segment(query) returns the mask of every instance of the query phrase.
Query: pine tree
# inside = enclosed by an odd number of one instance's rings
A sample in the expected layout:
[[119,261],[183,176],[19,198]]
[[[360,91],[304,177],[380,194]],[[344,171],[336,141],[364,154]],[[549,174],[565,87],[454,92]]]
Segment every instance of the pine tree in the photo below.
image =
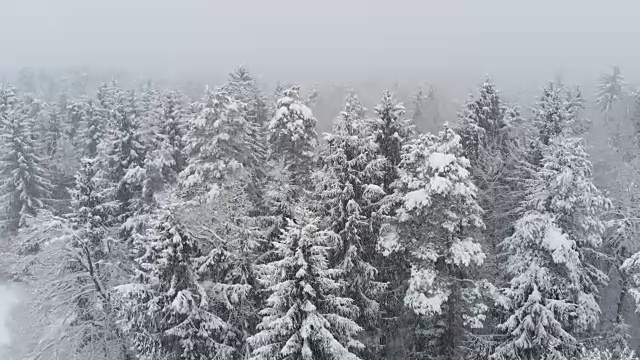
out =
[[269,141],[272,156],[282,159],[291,172],[292,180],[296,187],[303,188],[308,187],[308,180],[315,163],[315,149],[317,145],[316,122],[312,112],[299,98],[299,86],[293,86],[284,92],[284,96],[277,100],[277,109],[273,118],[269,123]]
[[402,179],[404,190],[403,205],[400,211],[400,237],[404,239],[411,258],[411,276],[404,302],[417,314],[425,317],[427,328],[420,330],[427,344],[422,350],[441,359],[460,359],[466,334],[471,328],[482,328],[486,306],[480,302],[480,280],[473,273],[484,262],[485,256],[477,236],[484,227],[481,217],[482,211],[476,200],[476,188],[469,173],[470,163],[464,156],[460,137],[451,129],[446,127],[438,136],[422,135],[406,147],[402,165],[406,172]]
[[171,214],[160,214],[147,235],[147,249],[142,257],[138,259],[139,268],[138,273],[139,283],[122,285],[115,288],[122,298],[124,313],[124,328],[140,355],[147,358],[185,359],[189,360],[222,359],[233,359],[234,348],[226,344],[225,338],[231,329],[227,323],[214,313],[210,297],[198,279],[194,261],[203,254],[198,244]]
[[3,229],[13,231],[25,226],[28,219],[36,216],[39,210],[46,207],[45,201],[49,198],[49,194],[51,187],[43,162],[36,152],[32,109],[26,101],[12,100],[10,94],[15,92],[9,87],[4,87],[8,96],[3,100],[2,119],[2,133],[1,142],[4,153],[0,159],[0,172],[2,191],[1,201]]
[[[383,159],[378,156],[375,140],[364,117],[365,110],[354,91],[347,93],[342,114],[333,121],[333,134],[325,134],[325,145],[320,154],[322,167],[315,176],[316,190],[319,211],[328,227],[341,238],[334,261],[343,272],[347,285],[347,296],[354,299],[356,305],[362,310],[357,322],[374,335],[378,336],[381,311],[378,301],[386,285],[377,280],[378,270],[371,264],[376,260],[378,253],[377,245],[379,225],[372,216],[378,202],[386,195],[381,187]],[[367,351],[376,352],[379,341],[369,343]]]
[[506,294],[511,315],[499,328],[505,336],[493,355],[494,359],[510,359],[515,357],[538,358],[546,356],[559,359],[567,359],[577,351],[577,337],[595,327],[598,322],[600,311],[597,301],[598,285],[606,284],[607,276],[594,265],[601,255],[598,251],[605,228],[600,216],[609,206],[609,202],[592,183],[591,164],[579,139],[560,137],[550,138],[548,145],[544,146],[538,169],[533,178],[527,181],[527,197],[523,204],[524,212],[515,225],[515,232],[502,243],[506,257],[505,270],[511,278]]
[[290,220],[286,231],[275,245],[279,258],[263,267],[264,280],[269,286],[270,295],[266,303],[267,307],[261,311],[262,322],[259,326],[259,332],[248,340],[254,349],[252,359],[258,360],[263,359],[359,359],[353,352],[361,348],[362,344],[355,339],[361,328],[351,318],[355,317],[358,310],[353,304],[353,300],[336,295],[341,289],[341,284],[335,280],[341,272],[328,266],[328,253],[338,240],[336,234],[318,229],[316,219],[304,215],[295,222]]

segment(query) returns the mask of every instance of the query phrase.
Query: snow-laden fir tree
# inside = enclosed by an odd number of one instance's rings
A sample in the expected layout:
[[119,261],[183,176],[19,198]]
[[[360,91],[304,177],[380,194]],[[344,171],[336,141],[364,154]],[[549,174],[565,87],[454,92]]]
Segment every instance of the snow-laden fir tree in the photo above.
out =
[[[340,115],[334,120],[332,134],[325,134],[325,144],[320,154],[322,168],[314,176],[319,213],[329,228],[340,237],[340,242],[333,256],[337,267],[343,271],[347,285],[347,296],[355,300],[356,304],[361,310],[358,320],[359,324],[376,333],[379,328],[378,323],[382,314],[378,301],[385,287],[383,283],[377,280],[378,272],[373,264],[378,254],[377,244],[380,225],[372,215],[377,208],[377,203],[386,195],[382,188],[382,169],[385,161],[377,153],[377,145],[364,116],[365,110],[354,91],[349,91],[345,99],[345,105]],[[376,351],[375,346],[380,345],[377,340],[366,350]]]
[[117,286],[116,290],[121,301],[123,330],[130,338],[141,359],[183,359],[188,360],[233,359],[234,348],[226,344],[225,338],[231,329],[227,323],[216,314],[210,296],[198,279],[194,262],[202,253],[198,242],[192,238],[182,224],[169,212],[163,211],[154,217],[153,223],[146,236],[147,248],[142,257],[138,259],[137,282]]
[[267,125],[270,115],[268,101],[252,75],[246,68],[240,66],[234,72],[230,74],[227,83],[223,85],[222,89],[227,92],[230,97],[244,104],[244,116],[251,126],[247,127],[247,133],[255,147],[254,149],[259,161],[257,167],[255,164],[248,168],[251,180],[248,184],[247,190],[251,195],[251,200],[254,204],[254,211],[258,214],[263,202],[263,191],[265,176],[265,163],[267,156]]
[[100,143],[98,149],[101,165],[109,170],[109,179],[112,183],[114,200],[118,202],[118,208],[115,214],[115,221],[122,226],[121,235],[126,237],[137,226],[132,220],[134,216],[141,213],[148,199],[143,198],[143,192],[147,176],[145,169],[145,160],[148,150],[141,127],[135,92],[122,90],[115,82],[105,88],[101,88],[100,101],[104,104],[107,117],[108,131]]
[[299,87],[293,86],[284,92],[284,96],[278,99],[275,114],[268,125],[270,150],[272,156],[278,159],[282,159],[291,172],[293,183],[298,187],[304,188],[309,185],[309,176],[314,166],[316,156],[315,152],[317,144],[316,121],[311,110],[300,100]]
[[342,271],[330,267],[328,263],[329,252],[339,241],[335,233],[318,229],[318,220],[309,215],[297,215],[295,221],[290,220],[287,228],[280,240],[274,243],[279,259],[262,267],[263,280],[268,286],[270,295],[266,302],[266,307],[261,311],[262,321],[258,328],[259,332],[248,340],[254,349],[252,360],[317,359],[358,359],[354,352],[363,346],[356,338],[362,328],[352,320],[357,314],[358,310],[351,299],[340,296],[343,285],[338,281]]
[[76,186],[72,193],[72,204],[74,211],[66,220],[44,215],[36,218],[39,230],[28,233],[31,242],[41,236],[47,239],[42,242],[42,249],[37,258],[37,283],[33,284],[33,295],[30,305],[39,314],[37,323],[42,329],[37,332],[37,345],[33,346],[34,355],[46,356],[74,356],[101,359],[125,359],[131,352],[118,327],[112,306],[111,289],[119,272],[111,253],[110,233],[107,223],[109,209],[105,197],[101,192],[101,182],[94,160],[86,159],[76,177]]
[[482,149],[491,148],[497,148],[505,151],[508,132],[508,126],[506,114],[507,108],[503,104],[500,97],[500,93],[496,88],[496,86],[487,79],[480,85],[477,97],[472,94],[459,115],[458,125],[455,131],[460,135],[465,154],[470,161],[475,162],[478,158]]
[[195,204],[191,202],[181,209],[180,218],[190,233],[199,243],[203,254],[194,261],[198,275],[206,291],[211,294],[211,303],[218,316],[228,322],[229,326],[226,337],[228,345],[234,347],[239,358],[243,358],[250,353],[246,339],[255,332],[255,327],[259,321],[258,312],[262,298],[261,289],[256,282],[255,264],[259,262],[264,263],[272,254],[263,250],[268,248],[264,241],[268,230],[263,225],[262,218],[253,216],[253,204],[246,190],[249,180],[246,171],[236,174],[233,182],[221,189],[211,201]]
[[619,67],[614,66],[611,74],[604,73],[600,77],[596,95],[596,101],[601,111],[607,115],[615,104],[616,103],[621,100],[624,95],[624,89],[625,85],[624,78],[621,73]]
[[520,145],[512,131],[512,126],[519,126],[520,116],[517,108],[509,109],[503,104],[499,90],[487,79],[479,87],[477,94],[472,94],[460,112],[455,132],[460,136],[464,156],[470,161],[469,169],[473,183],[478,187],[477,195],[478,203],[484,211],[482,218],[486,226],[483,235],[484,250],[488,255],[488,263],[484,269],[488,271],[487,276],[498,280],[500,272],[496,265],[497,245],[506,237],[510,235],[515,212],[522,198],[521,177],[528,175],[521,170],[526,159],[522,158]]
[[35,143],[33,110],[26,100],[12,100],[9,95],[16,92],[3,85],[8,95],[3,104],[1,124],[2,134],[0,138],[0,146],[2,146],[2,154],[0,158],[0,207],[3,230],[14,231],[21,227],[25,226],[28,219],[37,215],[38,211],[46,206],[45,202],[49,197],[51,186],[43,161],[37,154],[37,148]]
[[605,227],[600,215],[609,207],[609,202],[593,184],[591,163],[580,139],[555,136],[543,147],[538,170],[531,179],[527,180],[527,196],[522,205],[524,212],[515,225],[515,232],[502,243],[505,257],[504,271],[511,277],[510,286],[506,289],[507,307],[511,314],[507,320],[498,327],[503,335],[492,359],[511,359],[515,358],[536,359],[541,358],[568,359],[579,351],[577,338],[594,328],[599,321],[600,309],[597,302],[598,286],[607,282],[607,276],[594,264],[602,256],[599,252]]
[[231,97],[242,103],[246,104],[246,117],[248,121],[252,122],[264,127],[268,121],[268,110],[267,99],[257,84],[252,74],[247,68],[240,66],[234,72],[230,73],[227,83],[222,87]]
[[239,102],[232,98],[222,89],[207,90],[202,101],[193,105],[193,114],[189,121],[189,129],[185,138],[185,149],[188,155],[187,165],[180,175],[180,183],[187,195],[197,195],[208,194],[211,198],[242,169],[249,169],[261,165],[260,159],[262,158],[258,124],[248,121],[246,117],[246,104]]
[[140,124],[147,150],[147,154],[145,158],[145,168],[146,178],[143,191],[145,197],[150,198],[156,193],[160,192],[166,185],[174,183],[180,171],[184,168],[186,159],[183,154],[186,119],[186,110],[183,104],[183,99],[179,93],[172,91],[161,92],[149,84],[145,87],[140,105]]
[[486,258],[478,237],[484,227],[481,217],[482,211],[476,200],[476,188],[472,181],[469,160],[464,157],[460,137],[448,126],[438,136],[422,135],[407,145],[403,157],[403,204],[399,211],[400,234],[411,257],[411,275],[404,303],[423,319],[419,332],[420,342],[425,342],[420,350],[432,355],[435,359],[456,359],[462,357],[466,333],[472,328],[482,328],[486,306],[480,302],[481,281],[475,274]]
[[83,98],[71,102],[70,116],[73,118],[80,116],[78,133],[74,138],[73,142],[80,151],[80,154],[85,157],[93,158],[97,157],[100,142],[107,133],[108,110],[100,107],[98,101],[88,98]]
[[399,175],[397,169],[401,161],[402,146],[412,137],[414,130],[413,126],[410,121],[402,117],[405,112],[404,106],[396,100],[395,96],[389,91],[385,91],[382,95],[380,103],[375,107],[375,111],[378,117],[373,122],[373,132],[375,135],[375,141],[378,146],[378,153],[385,159],[384,178],[383,188],[387,194],[393,193],[392,185],[397,179]]
[[382,160],[379,168],[381,172],[382,180],[379,184],[383,191],[385,196],[376,203],[372,214],[376,227],[372,230],[378,233],[380,256],[376,258],[374,265],[378,270],[378,280],[388,284],[380,302],[384,320],[381,331],[382,337],[381,341],[384,345],[386,354],[395,354],[392,356],[406,356],[407,346],[405,336],[391,336],[393,332],[402,334],[414,331],[409,324],[408,328],[403,316],[410,314],[402,305],[402,295],[405,289],[410,267],[407,258],[397,240],[397,231],[392,224],[396,221],[395,212],[401,201],[397,181],[399,177],[399,166],[401,162],[402,148],[413,135],[414,129],[410,119],[404,119],[405,108],[390,91],[386,91],[382,94],[380,103],[375,107],[376,118],[370,119],[370,130],[373,135],[378,157]]
[[85,110],[85,104],[88,99],[84,98],[73,98],[68,101],[65,111],[66,114],[65,121],[63,125],[63,130],[65,135],[74,146],[78,146],[76,138],[80,131],[82,125],[85,120],[86,115]]

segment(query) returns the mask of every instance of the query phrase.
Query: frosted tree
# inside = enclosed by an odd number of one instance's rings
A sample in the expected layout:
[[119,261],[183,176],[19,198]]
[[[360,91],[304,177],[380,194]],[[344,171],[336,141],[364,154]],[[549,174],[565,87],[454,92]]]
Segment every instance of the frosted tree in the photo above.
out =
[[40,250],[31,266],[34,276],[29,288],[32,292],[29,305],[34,312],[30,322],[38,328],[34,333],[33,355],[44,357],[84,356],[99,359],[123,359],[132,355],[129,346],[118,328],[112,305],[111,288],[120,272],[111,257],[113,246],[108,220],[109,205],[101,191],[101,179],[97,172],[95,161],[86,159],[83,163],[77,177],[76,186],[72,193],[72,204],[74,211],[67,219],[58,218],[45,214],[32,220],[37,227],[20,235],[23,241],[40,244]]
[[609,207],[609,202],[593,184],[590,160],[578,138],[554,137],[542,149],[542,156],[538,169],[533,178],[527,181],[527,196],[523,204],[524,212],[515,225],[515,232],[502,243],[506,258],[504,270],[511,278],[506,294],[510,317],[498,327],[504,336],[493,355],[494,359],[531,358],[549,357],[556,359],[567,359],[578,351],[577,337],[594,328],[599,321],[600,309],[597,302],[598,286],[607,282],[607,276],[594,265],[602,255],[598,250],[602,243],[602,237],[605,227],[601,218],[603,211]]
[[442,359],[460,358],[466,334],[470,329],[482,327],[487,307],[480,301],[480,280],[474,275],[486,259],[477,236],[484,227],[481,217],[482,211],[476,200],[476,188],[472,181],[469,160],[464,157],[460,137],[451,129],[446,127],[438,136],[422,135],[407,145],[401,166],[405,171],[401,181],[404,189],[403,204],[399,211],[400,233],[411,258],[411,275],[408,289],[404,298],[405,305],[425,319],[427,328],[421,331],[427,343],[421,350]]
[[85,98],[79,98],[77,99],[70,99],[66,105],[66,110],[65,108],[66,115],[65,122],[63,125],[63,130],[65,135],[73,144],[77,146],[77,140],[76,138],[84,121],[86,116],[85,109],[85,103],[89,100]]
[[360,349],[363,345],[355,338],[362,328],[352,320],[359,310],[353,304],[353,300],[338,296],[342,286],[336,279],[340,274],[340,270],[328,267],[329,250],[339,241],[336,234],[320,230],[317,225],[317,220],[305,215],[300,215],[295,222],[290,220],[287,229],[275,246],[279,259],[262,267],[263,280],[268,286],[270,295],[266,302],[266,308],[261,311],[262,321],[258,328],[259,332],[248,339],[254,350],[251,358],[256,360],[265,359],[359,359],[352,351]]
[[284,92],[284,96],[277,100],[277,108],[274,116],[269,123],[269,140],[272,156],[282,159],[291,172],[292,180],[297,187],[308,187],[308,176],[313,168],[315,161],[315,151],[317,144],[316,121],[312,112],[300,99],[298,86],[293,86]]
[[141,127],[136,97],[134,91],[124,91],[114,81],[112,84],[99,90],[99,98],[104,107],[108,125],[108,132],[99,145],[98,152],[101,166],[110,169],[108,176],[112,188],[111,193],[118,206],[114,214],[114,220],[121,226],[120,231],[121,239],[125,239],[145,221],[137,216],[147,212],[147,207],[150,199],[145,197],[145,184],[148,178],[145,167],[145,160],[148,152],[148,148]]
[[220,317],[229,323],[231,327],[227,335],[228,344],[236,349],[240,357],[247,355],[250,351],[246,342],[247,337],[255,333],[255,327],[259,320],[257,315],[261,299],[261,289],[256,282],[256,277],[254,265],[259,262],[263,263],[271,256],[266,250],[265,239],[269,230],[263,227],[263,218],[252,215],[253,205],[246,190],[246,177],[236,176],[233,183],[221,189],[213,200],[181,209],[180,217],[192,235],[200,244],[203,254],[194,261],[199,276],[205,289],[212,295],[211,303]]
[[187,116],[183,98],[179,93],[172,91],[162,92],[147,84],[140,106],[141,110],[141,130],[144,136],[147,153],[145,160],[145,166],[146,178],[143,193],[148,198],[161,191],[168,185],[176,182],[179,173],[185,166],[186,158],[183,154],[185,145],[186,121]]
[[260,165],[261,153],[261,146],[257,136],[258,130],[258,125],[247,120],[246,115],[246,105],[233,99],[222,89],[207,91],[202,101],[194,105],[193,115],[189,122],[189,129],[185,139],[185,149],[189,157],[187,165],[180,175],[181,186],[188,194],[207,194],[212,197],[238,172],[242,169],[249,169]]
[[[42,160],[37,154],[37,149],[34,140],[34,124],[30,106],[23,101],[12,100],[9,95],[4,100],[3,107],[0,111],[2,115],[1,124],[2,134],[0,141],[3,150],[0,159],[0,175],[2,220],[3,229],[10,231],[15,231],[19,228],[25,226],[28,219],[37,215],[38,211],[46,207],[45,202],[49,197],[51,186]],[[14,92],[10,88],[4,87],[8,94]]]
[[268,105],[268,101],[251,73],[245,68],[241,66],[230,74],[227,83],[222,87],[228,94],[232,98],[245,105],[243,110],[244,116],[250,125],[247,128],[247,136],[252,139],[249,141],[254,145],[254,149],[259,161],[260,165],[256,166],[255,164],[248,168],[252,180],[247,184],[255,209],[260,208],[263,201],[262,197],[263,193],[262,189],[265,176],[264,171],[264,165],[267,155],[267,125],[270,115],[270,110]]
[[267,99],[257,84],[252,74],[247,68],[240,66],[233,73],[229,74],[228,82],[223,86],[223,90],[227,92],[231,97],[242,103],[246,104],[246,116],[248,121],[252,122],[264,127],[268,121],[268,110]]
[[[625,88],[624,78],[621,74],[619,67],[614,66],[611,74],[604,73],[600,77],[596,95],[597,99],[596,100],[600,109],[605,115],[609,113],[614,105],[621,100],[624,95],[624,86]],[[608,121],[608,114],[607,119]]]
[[507,108],[502,103],[499,92],[494,85],[488,78],[480,86],[477,97],[472,94],[459,115],[459,124],[455,131],[460,135],[466,156],[473,162],[479,158],[481,150],[492,147],[496,147],[503,150],[506,146],[508,125],[506,116]]
[[214,307],[208,294],[198,279],[194,261],[203,254],[198,244],[171,214],[160,214],[149,230],[147,236],[147,248],[142,257],[137,260],[139,267],[137,271],[138,283],[120,285],[115,288],[122,302],[124,322],[122,326],[143,359],[170,359],[207,360],[213,357],[221,359],[232,359],[234,348],[226,344],[225,339],[230,329],[228,324],[214,313]]
[[81,117],[76,143],[81,150],[82,156],[93,158],[97,157],[99,144],[102,139],[106,134],[107,119],[108,111],[99,107],[97,102],[92,99],[84,98],[76,102],[72,103],[73,108],[71,117]]
[[592,349],[583,349],[582,353],[578,359],[581,360],[636,360],[638,359],[634,351],[627,348],[617,353],[614,351],[606,350],[608,349],[603,350],[596,348]]
[[[381,314],[381,309],[378,301],[386,285],[377,280],[378,272],[373,264],[378,254],[377,244],[380,225],[372,216],[378,202],[386,195],[382,188],[382,168],[384,161],[378,154],[374,136],[369,131],[369,124],[364,118],[364,108],[354,91],[349,91],[345,99],[345,105],[340,115],[333,121],[333,130],[331,134],[325,134],[323,149],[320,154],[322,167],[314,176],[319,211],[328,227],[341,238],[335,255],[337,267],[344,272],[344,277],[348,285],[346,293],[361,310],[358,322],[377,336]],[[375,347],[369,347],[368,351],[376,351]],[[375,341],[375,346],[379,346],[379,341]]]
[[385,159],[386,163],[384,170],[384,189],[388,194],[392,193],[392,184],[398,177],[398,172],[397,168],[401,161],[401,151],[404,144],[413,134],[413,126],[409,121],[402,118],[405,111],[404,106],[396,101],[395,97],[390,91],[385,91],[382,95],[381,102],[375,107],[375,111],[378,116],[373,123],[373,132],[374,132],[379,154]]
[[524,192],[521,179],[529,175],[522,170],[525,166],[524,150],[512,130],[513,125],[518,126],[521,119],[517,108],[509,109],[503,104],[499,90],[487,79],[479,87],[477,94],[472,94],[460,112],[455,132],[460,136],[464,156],[470,161],[469,169],[473,183],[478,187],[477,194],[477,202],[484,211],[482,217],[485,227],[483,231],[483,249],[487,255],[487,264],[483,269],[487,278],[492,278],[498,283],[502,281],[503,276],[497,265],[498,243],[511,234],[512,225]]
[[318,95],[318,85],[316,84],[307,96],[307,98],[305,101],[305,105],[312,109],[317,105]]

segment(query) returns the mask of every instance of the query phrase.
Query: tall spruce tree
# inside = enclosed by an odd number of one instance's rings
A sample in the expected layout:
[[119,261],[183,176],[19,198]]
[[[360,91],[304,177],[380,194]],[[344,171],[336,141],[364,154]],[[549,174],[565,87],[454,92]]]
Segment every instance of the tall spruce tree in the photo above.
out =
[[3,85],[4,93],[1,124],[2,130],[2,135],[0,139],[3,152],[0,162],[0,183],[2,190],[1,203],[3,228],[11,232],[26,225],[28,219],[36,216],[39,210],[46,207],[45,201],[49,198],[51,186],[43,161],[38,155],[35,142],[33,109],[25,99],[19,100],[11,95],[16,93],[9,85]]
[[208,89],[202,101],[194,105],[193,115],[190,121],[190,126],[185,139],[185,148],[189,157],[187,165],[180,175],[181,186],[189,195],[206,194],[213,196],[227,183],[233,179],[234,174],[243,169],[247,170],[260,165],[261,153],[261,145],[259,139],[255,136],[258,132],[258,125],[248,121],[246,117],[245,104],[239,102],[232,98],[222,89],[210,90]]
[[316,120],[311,110],[300,100],[299,87],[293,86],[284,92],[284,96],[278,99],[275,114],[268,125],[270,150],[271,156],[282,159],[291,173],[292,180],[297,188],[306,188],[310,185],[309,178],[314,166],[316,156],[315,152],[317,145]]
[[298,215],[295,220],[290,220],[287,229],[282,235],[280,241],[274,243],[279,258],[262,267],[263,279],[268,286],[270,295],[266,302],[266,308],[261,311],[262,321],[258,328],[259,332],[248,340],[254,349],[252,359],[257,360],[266,359],[359,359],[353,352],[364,346],[355,338],[362,328],[352,320],[359,311],[351,299],[340,296],[343,284],[338,281],[342,271],[328,266],[329,250],[339,241],[335,233],[319,230],[316,220],[308,215]]
[[601,255],[598,249],[601,245],[605,226],[600,216],[609,206],[609,202],[593,184],[591,165],[587,154],[579,139],[556,136],[548,139],[548,144],[543,146],[538,169],[531,180],[527,180],[527,196],[522,205],[525,211],[515,225],[515,232],[502,243],[506,257],[505,270],[511,278],[506,294],[511,315],[499,328],[505,336],[493,355],[494,359],[531,358],[549,357],[559,359],[568,359],[579,350],[577,338],[595,327],[599,320],[600,310],[597,300],[598,286],[607,282],[607,276],[595,265]]
[[137,282],[118,286],[116,290],[122,300],[124,330],[131,339],[139,354],[146,359],[164,358],[169,359],[203,360],[212,358],[223,359],[232,359],[235,349],[225,342],[231,327],[215,313],[211,297],[198,279],[195,262],[203,253],[197,243],[171,213],[159,213],[156,218],[147,235],[147,249],[138,260]]
[[361,310],[358,323],[366,328],[369,339],[365,340],[368,353],[379,354],[380,320],[382,315],[379,300],[386,285],[377,280],[378,272],[373,264],[377,258],[378,250],[377,246],[379,225],[372,215],[378,202],[386,195],[382,188],[382,167],[385,161],[378,155],[374,135],[370,133],[369,123],[363,118],[365,110],[354,91],[349,91],[346,97],[343,110],[333,123],[333,130],[331,134],[325,134],[325,144],[320,154],[322,167],[315,175],[316,190],[319,212],[327,223],[328,228],[340,236],[340,243],[336,251],[334,262],[343,272],[348,285],[346,295],[354,299],[356,304]]
[[481,217],[482,211],[476,199],[476,188],[469,173],[470,163],[464,156],[460,137],[451,129],[447,127],[437,136],[423,135],[406,146],[402,164],[405,174],[402,178],[404,189],[403,204],[400,210],[400,234],[410,255],[411,275],[404,303],[422,318],[418,328],[418,352],[429,354],[436,359],[457,359],[463,357],[466,334],[470,329],[482,327],[486,309],[480,298],[481,279],[477,279],[477,267],[481,265],[486,257],[477,238],[484,226]]

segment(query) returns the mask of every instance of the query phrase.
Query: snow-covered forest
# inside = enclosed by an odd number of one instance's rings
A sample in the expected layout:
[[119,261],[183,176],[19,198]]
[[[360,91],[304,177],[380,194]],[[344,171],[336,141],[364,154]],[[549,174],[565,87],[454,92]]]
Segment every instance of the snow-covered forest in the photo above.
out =
[[438,89],[430,86],[381,92],[371,104],[362,100],[358,86],[326,89],[279,83],[265,88],[247,68],[240,66],[222,83],[209,87],[136,81],[121,77],[104,78],[83,72],[49,75],[26,68],[0,84],[0,199],[2,238],[0,276],[20,290],[20,303],[13,306],[8,323],[12,341],[0,351],[1,359],[82,360],[391,359],[538,359],[631,360],[640,342],[635,300],[640,301],[640,187],[640,93],[617,66],[602,73],[593,92],[557,79],[545,84],[531,103],[508,101],[491,78],[483,78],[450,119],[437,112]]

